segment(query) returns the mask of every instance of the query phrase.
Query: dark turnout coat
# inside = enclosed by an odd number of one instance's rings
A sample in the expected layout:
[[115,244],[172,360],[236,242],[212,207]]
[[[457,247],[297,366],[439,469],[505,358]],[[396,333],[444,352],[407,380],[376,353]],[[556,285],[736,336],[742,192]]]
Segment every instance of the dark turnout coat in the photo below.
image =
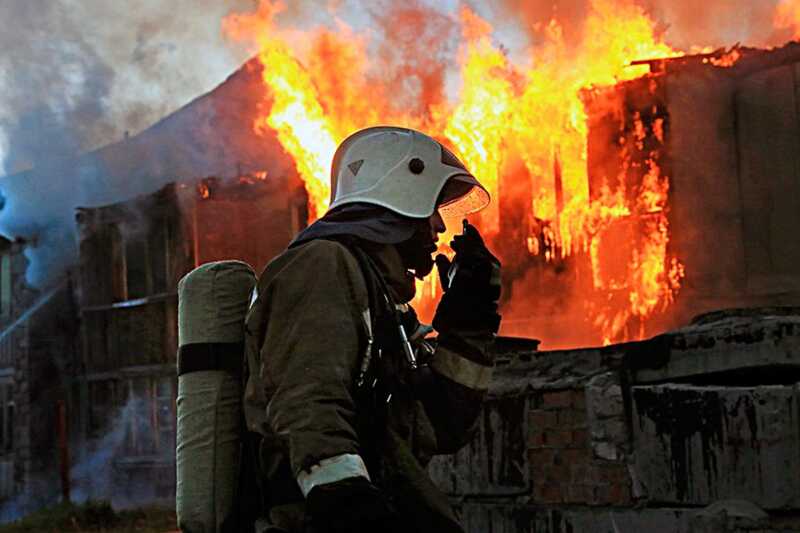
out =
[[[289,249],[269,264],[258,281],[257,296],[248,314],[246,352],[249,375],[244,393],[247,429],[260,435],[260,475],[269,501],[271,522],[291,531],[303,531],[303,493],[311,487],[358,471],[361,459],[369,479],[390,497],[408,531],[462,532],[446,497],[434,486],[425,469],[432,455],[454,453],[468,441],[487,388],[493,362],[488,351],[492,336],[460,334],[457,351],[431,343],[427,359],[430,370],[429,383],[422,396],[400,376],[383,413],[376,417],[362,400],[355,384],[374,332],[367,279],[352,250],[337,241],[317,239]],[[374,245],[367,249],[391,288],[406,272],[394,246]],[[402,367],[402,352],[380,354],[391,368]],[[415,346],[423,339],[414,337]]]

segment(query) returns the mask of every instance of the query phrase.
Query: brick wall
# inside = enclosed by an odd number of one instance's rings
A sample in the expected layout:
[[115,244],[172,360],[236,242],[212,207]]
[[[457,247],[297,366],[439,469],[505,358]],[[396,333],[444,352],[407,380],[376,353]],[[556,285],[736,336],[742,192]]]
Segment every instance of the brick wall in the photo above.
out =
[[531,470],[533,502],[547,504],[625,505],[631,503],[631,485],[624,457],[612,453],[603,458],[594,451],[599,448],[602,453],[605,441],[594,442],[593,435],[600,439],[605,437],[605,426],[589,416],[586,390],[568,389],[537,394],[529,414],[530,439],[528,452]]
[[[765,323],[749,319],[726,344],[701,340],[732,331],[727,322],[718,333],[705,324],[694,333],[686,329],[652,341],[587,350],[519,353],[500,359],[474,441],[452,457],[436,457],[428,469],[436,483],[451,497],[467,532],[591,533],[671,533],[800,531],[800,490],[795,477],[800,427],[797,423],[800,403],[800,318],[770,319]],[[679,373],[679,383],[669,383],[671,373]],[[781,384],[755,385],[773,379]]]

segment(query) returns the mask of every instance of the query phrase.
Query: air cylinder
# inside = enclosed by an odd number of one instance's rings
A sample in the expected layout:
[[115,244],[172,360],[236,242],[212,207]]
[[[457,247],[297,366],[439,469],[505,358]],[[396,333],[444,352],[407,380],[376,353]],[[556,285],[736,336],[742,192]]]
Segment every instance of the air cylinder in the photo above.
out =
[[242,429],[242,372],[245,317],[256,280],[253,269],[242,261],[220,261],[201,265],[182,278],[178,286],[178,378],[176,468],[177,472],[176,507],[179,528],[185,533],[235,532],[238,513],[236,507]]

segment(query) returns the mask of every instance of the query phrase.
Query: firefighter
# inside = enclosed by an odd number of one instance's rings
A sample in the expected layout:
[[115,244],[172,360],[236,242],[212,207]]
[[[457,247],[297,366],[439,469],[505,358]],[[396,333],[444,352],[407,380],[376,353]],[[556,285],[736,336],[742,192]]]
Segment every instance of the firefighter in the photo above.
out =
[[[441,144],[423,133],[399,127],[373,127],[354,133],[337,148],[332,167],[332,198],[329,212],[298,235],[285,252],[269,263],[260,278],[247,319],[246,361],[248,372],[244,400],[247,428],[256,438],[255,454],[263,509],[257,530],[324,533],[380,531],[429,532],[462,532],[448,500],[427,475],[426,466],[433,455],[454,453],[469,441],[494,366],[490,348],[498,328],[499,265],[475,228],[464,221],[464,231],[451,242],[455,255],[452,261],[441,255],[432,259],[444,222],[478,210],[489,203],[488,193],[459,160]],[[445,290],[430,327],[420,323],[408,302],[415,296],[415,280],[431,273],[435,262]]]

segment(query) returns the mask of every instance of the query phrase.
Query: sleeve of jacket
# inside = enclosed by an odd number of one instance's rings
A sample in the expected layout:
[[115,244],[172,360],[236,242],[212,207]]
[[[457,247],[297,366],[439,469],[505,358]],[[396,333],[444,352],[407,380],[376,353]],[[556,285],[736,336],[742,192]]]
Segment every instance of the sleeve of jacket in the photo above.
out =
[[365,345],[365,329],[364,314],[369,305],[365,284],[355,258],[340,244],[328,241],[315,241],[303,247],[272,279],[266,288],[270,311],[266,319],[268,324],[261,355],[261,378],[273,390],[267,408],[267,420],[272,430],[289,445],[290,465],[305,495],[315,486],[356,475],[369,476],[359,455],[359,444],[356,429],[356,410],[351,392],[353,379]]
[[437,452],[444,454],[454,453],[470,441],[475,428],[477,419],[488,389],[493,370],[493,358],[491,347],[494,341],[491,334],[450,332],[438,336],[430,363],[434,381],[433,392],[424,403],[426,412],[436,432]]

